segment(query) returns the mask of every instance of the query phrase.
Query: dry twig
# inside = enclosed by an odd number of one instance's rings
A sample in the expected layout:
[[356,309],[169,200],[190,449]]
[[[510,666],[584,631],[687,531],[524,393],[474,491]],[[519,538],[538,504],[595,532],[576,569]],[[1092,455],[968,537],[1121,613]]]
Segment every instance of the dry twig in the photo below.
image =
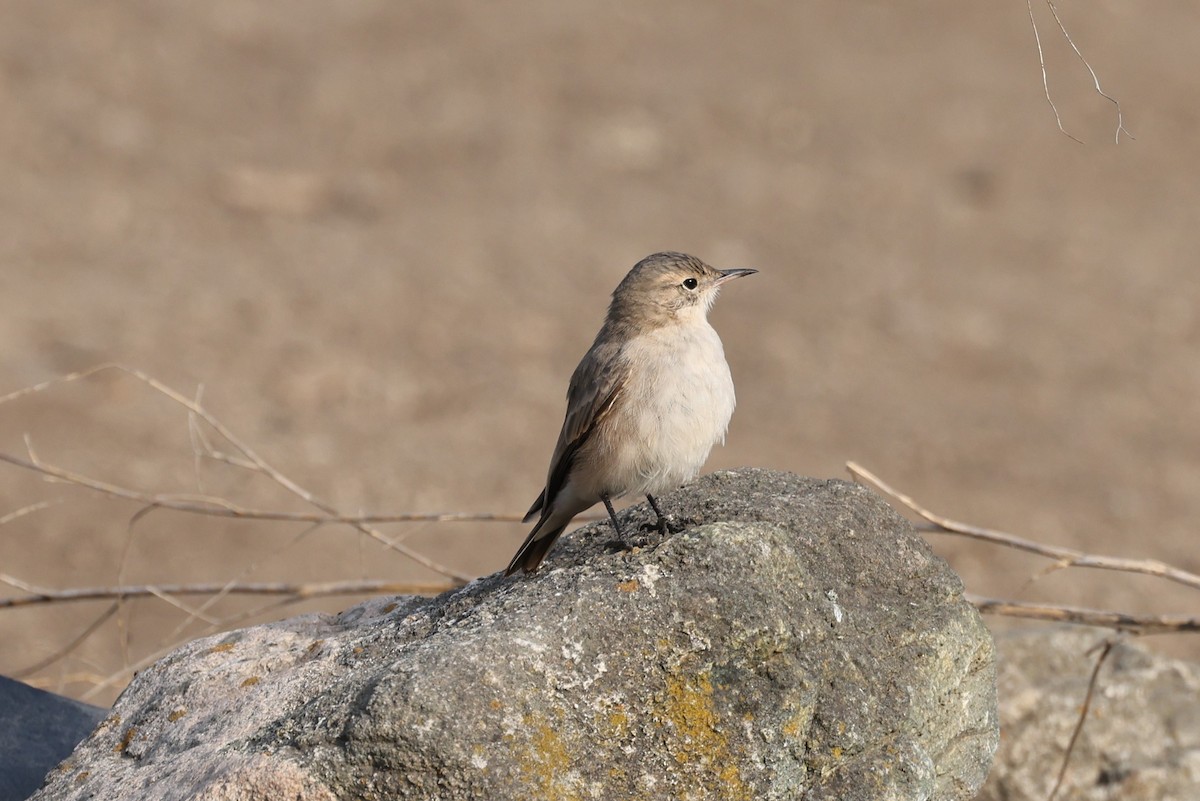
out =
[[0,609],[24,607],[57,603],[145,597],[153,596],[174,603],[169,597],[181,595],[253,595],[284,596],[293,601],[299,601],[331,596],[383,594],[435,595],[459,586],[451,582],[429,583],[398,582],[372,579],[310,583],[265,582],[229,583],[222,582],[82,587],[59,590],[35,586],[7,574],[0,574],[0,581],[30,594],[0,598]]
[[1098,645],[1100,652],[1090,677],[1080,714],[1067,746],[1056,782],[1047,800],[1054,801],[1062,785],[1079,736],[1083,729],[1091,704],[1100,671],[1107,658],[1117,643],[1117,638],[1111,636]]
[[1112,570],[1154,576],[1200,589],[1200,575],[1174,567],[1157,560],[1124,558],[1090,554],[1070,548],[1048,545],[996,530],[984,528],[956,521],[931,512],[906,495],[896,490],[865,468],[854,462],[848,462],[847,468],[854,478],[865,480],[886,496],[900,504],[928,522],[932,527],[919,527],[924,531],[961,535],[1057,560],[1050,570],[1075,567]]
[[[1059,30],[1075,54],[1083,64],[1091,76],[1095,91],[1114,106],[1117,116],[1117,124],[1115,132],[1115,143],[1119,144],[1122,132],[1130,139],[1136,139],[1124,125],[1123,113],[1119,100],[1105,92],[1102,88],[1097,74],[1074,41],[1062,20],[1053,0],[1044,0]],[[1057,126],[1061,133],[1076,142],[1083,144],[1081,140],[1066,131],[1050,92],[1044,53],[1033,8],[1033,0],[1027,0],[1027,12],[1034,33],[1043,83],[1044,95],[1055,117]]]
[[[522,518],[515,515],[443,512],[367,515],[346,515],[277,470],[202,405],[203,386],[190,399],[140,370],[119,364],[103,364],[0,396],[0,405],[108,371],[131,377],[186,410],[199,493],[148,493],[48,463],[38,455],[29,436],[25,437],[26,455],[0,453],[0,461],[37,474],[48,480],[99,493],[103,497],[135,503],[140,507],[130,518],[116,583],[112,586],[84,587],[61,590],[38,587],[13,576],[0,573],[0,581],[27,594],[0,599],[0,609],[110,599],[114,602],[68,645],[22,672],[39,671],[66,657],[111,618],[117,616],[124,668],[98,681],[87,694],[88,698],[155,660],[177,644],[177,639],[195,620],[203,623],[206,631],[215,631],[289,604],[320,597],[387,593],[434,594],[462,585],[472,578],[438,563],[399,543],[404,537],[390,538],[373,528],[376,524],[406,522],[516,522]],[[348,525],[447,578],[442,581],[418,583],[366,579],[305,584],[246,581],[254,565],[245,566],[239,577],[220,583],[128,585],[123,579],[135,525],[150,512],[161,509],[225,518],[303,523],[308,526],[284,548],[290,547],[316,528],[330,524]],[[206,459],[261,475],[316,509],[312,513],[299,513],[250,508],[204,493],[200,465]],[[161,648],[134,663],[128,652],[126,600],[154,597],[184,612],[184,619],[160,644]],[[274,597],[270,602],[223,618],[209,612],[218,601],[230,595]],[[59,499],[29,505],[0,517],[0,525],[59,503]],[[180,596],[208,596],[198,605],[183,601]],[[222,450],[217,443],[227,443],[228,450]]]
[[[1200,632],[1200,618],[1176,615],[1137,615],[1123,612],[987,598],[967,593],[964,597],[983,613],[1047,621],[1114,628],[1118,634],[1105,640],[1091,674],[1082,708],[1065,752],[1055,784],[1049,796],[1049,801],[1054,801],[1062,787],[1071,758],[1086,721],[1102,667],[1121,634],[1138,635],[1156,633]],[[1087,554],[1073,549],[1046,545],[999,531],[969,525],[936,514],[916,503],[912,498],[897,491],[860,465],[850,461],[846,466],[853,477],[868,482],[884,495],[927,521],[919,530],[961,535],[1055,559],[1051,569],[1070,567],[1086,567],[1149,575],[1200,589],[1200,576],[1155,560],[1137,560]]]
[[[408,547],[385,536],[370,524],[377,521],[365,522],[343,514],[311,492],[302,487],[269,463],[201,405],[139,370],[120,364],[108,363],[0,396],[1,404],[65,383],[76,381],[110,370],[131,376],[188,411],[192,418],[201,420],[237,451],[234,457],[240,466],[265,476],[284,489],[319,510],[325,519],[306,521],[345,523],[427,568],[464,584],[472,578],[439,563]],[[135,518],[157,508],[165,508],[231,517],[251,517],[246,513],[258,510],[243,510],[220,499],[203,496],[148,495],[47,465],[37,458],[30,447],[29,460],[1,453],[0,460],[69,483],[90,488],[110,496],[143,503],[145,507]],[[445,520],[445,515],[403,516],[405,520],[424,519]],[[293,519],[264,512],[258,519]],[[214,459],[225,455],[213,450]]]
[[964,597],[983,613],[1036,620],[1110,628],[1134,634],[1146,634],[1200,632],[1200,617],[1168,615],[1141,615],[1112,611],[1059,605],[1031,603],[989,598],[966,593]]
[[[361,515],[347,515],[334,511],[311,513],[293,513],[244,507],[219,497],[180,493],[147,493],[110,483],[46,463],[37,458],[26,459],[0,451],[0,461],[64,483],[90,489],[113,498],[135,502],[144,506],[134,517],[139,519],[153,510],[162,509],[215,517],[281,522],[297,522],[321,525],[330,524],[344,524],[356,527],[387,523],[410,522],[521,522],[522,516],[504,514],[445,512]],[[0,519],[0,524],[18,516],[41,510],[54,502],[42,502],[13,512]]]
[[85,641],[119,610],[120,606],[119,601],[114,601],[78,635],[64,646],[36,663],[23,669],[16,670],[11,674],[13,678],[22,679],[46,668],[68,655]]
[[1036,20],[1033,9],[1032,0],[1027,0],[1027,8],[1034,35],[1038,53],[1045,97],[1050,106],[1055,117],[1058,130],[1072,140],[1081,144],[1085,143],[1065,130],[1059,113],[1050,93],[1048,78],[1044,55]]

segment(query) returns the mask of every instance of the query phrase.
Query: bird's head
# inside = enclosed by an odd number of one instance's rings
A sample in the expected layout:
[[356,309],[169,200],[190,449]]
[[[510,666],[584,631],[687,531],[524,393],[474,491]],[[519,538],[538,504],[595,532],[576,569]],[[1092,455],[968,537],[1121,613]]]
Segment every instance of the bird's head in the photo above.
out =
[[608,317],[626,322],[643,322],[650,325],[661,325],[696,317],[703,318],[715,300],[722,285],[731,280],[756,273],[754,269],[741,269],[719,270],[692,256],[674,252],[661,252],[646,257],[634,266],[614,291]]

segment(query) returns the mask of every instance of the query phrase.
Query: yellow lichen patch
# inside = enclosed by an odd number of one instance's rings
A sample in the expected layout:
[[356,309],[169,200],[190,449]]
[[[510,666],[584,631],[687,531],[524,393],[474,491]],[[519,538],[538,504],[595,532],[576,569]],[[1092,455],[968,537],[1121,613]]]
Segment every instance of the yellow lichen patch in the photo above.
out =
[[528,749],[518,757],[518,767],[530,785],[538,790],[534,797],[548,801],[579,801],[580,797],[577,791],[567,779],[573,760],[566,744],[552,724],[539,715],[529,714],[524,717],[522,722],[529,735]]
[[640,585],[639,581],[636,579],[632,579],[616,584],[618,591],[630,593],[635,592],[639,589]]
[[234,642],[223,642],[208,649],[207,653],[212,654],[226,652],[230,651],[234,648],[235,644]]
[[240,686],[244,688],[256,685],[260,682],[260,676],[250,676],[243,681]]
[[175,722],[182,718],[187,714],[187,710],[181,707],[172,711],[168,716],[168,722]]
[[124,752],[132,742],[137,733],[137,728],[132,726],[127,728],[121,740],[114,746],[113,751],[119,753]]
[[805,735],[810,722],[810,714],[809,710],[801,710],[785,723],[782,727],[782,733],[786,736],[792,738],[799,738]]
[[621,707],[610,712],[607,717],[607,723],[612,735],[618,738],[624,738],[629,732],[630,722],[628,714]]
[[684,677],[673,675],[667,678],[665,713],[674,730],[677,741],[669,745],[675,759],[679,764],[697,767],[711,776],[719,798],[735,801],[748,801],[751,797],[749,789],[742,780],[736,759],[731,752],[728,738],[720,729],[720,722],[713,703],[713,687],[708,672],[693,676]]

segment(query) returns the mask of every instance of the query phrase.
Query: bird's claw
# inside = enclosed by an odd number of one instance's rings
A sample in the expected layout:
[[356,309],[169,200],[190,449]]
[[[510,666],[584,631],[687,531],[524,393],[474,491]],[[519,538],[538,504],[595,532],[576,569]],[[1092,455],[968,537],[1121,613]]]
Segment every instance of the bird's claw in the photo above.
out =
[[664,515],[654,522],[650,522],[646,523],[641,526],[641,531],[646,532],[654,531],[664,537],[679,533],[686,529],[686,526],[675,519],[674,515]]

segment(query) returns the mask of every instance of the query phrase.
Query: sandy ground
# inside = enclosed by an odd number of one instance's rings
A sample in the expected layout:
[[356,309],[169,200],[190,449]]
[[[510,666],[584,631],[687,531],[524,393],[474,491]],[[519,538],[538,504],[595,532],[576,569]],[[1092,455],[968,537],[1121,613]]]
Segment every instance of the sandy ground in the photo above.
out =
[[[1197,7],[1193,2],[1062,4],[1063,17],[1138,139],[1113,144],[1116,116],[1045,14],[1040,14],[1048,71],[1064,125],[1086,145],[1058,133],[1043,91],[1033,34],[1022,3],[675,2],[610,4],[422,2],[95,2],[11,0],[0,11],[0,394],[112,359],[141,369],[203,404],[282,472],[344,511],[524,511],[539,490],[561,418],[565,381],[596,330],[612,287],[637,259],[659,249],[687,250],[719,266],[756,266],[762,274],[730,287],[714,310],[740,396],[727,446],[714,452],[708,469],[750,464],[834,477],[856,459],[942,514],[1089,551],[1161,559],[1196,572],[1200,497],[1200,280]],[[242,579],[304,582],[364,578],[429,581],[437,576],[346,529],[204,519],[160,510],[128,525],[137,508],[0,465],[0,516],[43,500],[56,504],[0,526],[0,572],[49,588]],[[27,433],[41,461],[142,491],[216,494],[250,506],[298,511],[308,508],[266,480],[195,457],[186,411],[131,379],[108,375],[0,404],[0,451],[23,455]],[[1196,590],[1109,573],[1066,571],[1032,580],[1045,561],[934,537],[975,592],[1147,612],[1197,613]],[[116,671],[208,626],[168,602],[127,603],[67,656],[26,679],[105,703],[126,679]],[[0,612],[0,671],[16,675],[68,645],[110,606],[106,601]],[[386,534],[471,576],[500,569],[526,533],[520,524],[387,525]],[[256,613],[263,600],[220,600],[202,614],[226,624],[351,603],[343,597]],[[1195,642],[1179,637],[1153,640],[1170,651],[1199,655]]]

